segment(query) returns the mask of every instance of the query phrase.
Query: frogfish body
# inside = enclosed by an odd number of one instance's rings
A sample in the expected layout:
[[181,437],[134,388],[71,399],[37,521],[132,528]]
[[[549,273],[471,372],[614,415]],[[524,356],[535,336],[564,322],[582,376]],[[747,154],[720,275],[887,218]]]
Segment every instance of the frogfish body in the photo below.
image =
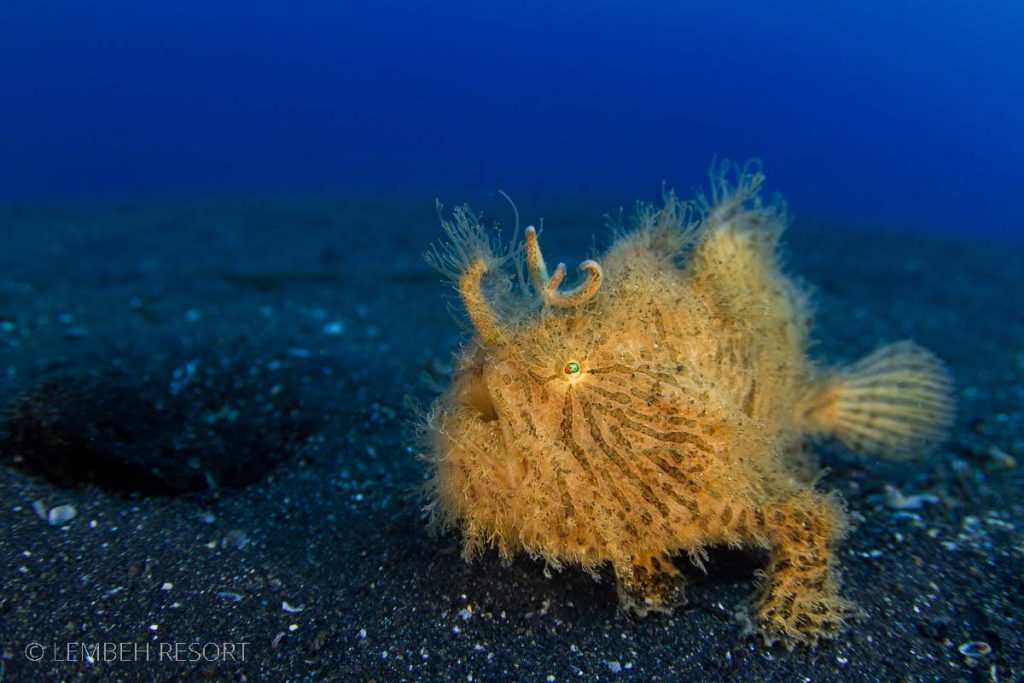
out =
[[[726,167],[713,175],[711,195],[684,204],[669,192],[662,208],[642,207],[633,226],[598,260],[581,263],[582,283],[564,290],[565,265],[548,272],[533,227],[526,230],[525,245],[498,253],[475,218],[464,207],[443,223],[450,242],[427,257],[454,281],[473,328],[472,338],[456,358],[451,384],[423,421],[426,449],[431,464],[430,507],[439,523],[461,529],[467,559],[491,545],[507,558],[521,550],[554,566],[577,565],[592,573],[607,563],[614,569],[621,606],[640,614],[669,611],[683,601],[683,577],[672,559],[683,552],[700,564],[707,547],[722,544],[766,549],[768,560],[746,620],[770,641],[811,642],[838,635],[856,608],[839,594],[836,544],[845,531],[845,514],[839,496],[815,489],[812,459],[804,451],[809,436],[834,435],[853,448],[880,455],[909,456],[938,442],[951,420],[950,380],[939,359],[910,341],[884,346],[850,368],[826,369],[808,359],[809,309],[806,292],[781,272],[777,245],[787,219],[782,205],[760,201],[761,169],[749,164],[731,179]],[[526,262],[531,290],[515,293],[502,267],[515,258]]]

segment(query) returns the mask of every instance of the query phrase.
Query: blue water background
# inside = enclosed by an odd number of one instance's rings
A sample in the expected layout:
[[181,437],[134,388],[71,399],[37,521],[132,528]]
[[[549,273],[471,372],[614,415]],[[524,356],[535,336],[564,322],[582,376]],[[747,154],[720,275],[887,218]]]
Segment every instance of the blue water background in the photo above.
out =
[[304,194],[441,196],[451,203],[501,188],[514,195],[608,196],[608,204],[635,196],[656,197],[663,180],[686,191],[702,183],[712,157],[762,158],[773,190],[782,191],[798,217],[911,229],[1024,235],[1024,39],[1024,2],[903,2],[894,0],[637,2],[298,0],[285,3],[146,0],[6,0],[0,10],[0,202],[76,198]]

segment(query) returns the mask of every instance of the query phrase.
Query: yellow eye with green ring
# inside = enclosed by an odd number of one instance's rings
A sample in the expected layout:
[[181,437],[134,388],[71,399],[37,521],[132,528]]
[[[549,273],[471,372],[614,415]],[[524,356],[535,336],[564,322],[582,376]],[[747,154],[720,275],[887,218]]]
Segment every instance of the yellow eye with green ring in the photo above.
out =
[[567,363],[564,369],[564,373],[568,375],[576,374],[580,372],[580,366],[576,361],[571,361]]

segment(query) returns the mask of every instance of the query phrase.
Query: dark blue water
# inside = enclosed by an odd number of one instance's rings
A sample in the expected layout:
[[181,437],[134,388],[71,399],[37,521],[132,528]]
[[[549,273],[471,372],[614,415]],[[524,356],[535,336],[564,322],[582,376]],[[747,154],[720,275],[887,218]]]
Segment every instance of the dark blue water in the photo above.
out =
[[712,157],[763,158],[771,189],[784,193],[797,216],[930,230],[1024,235],[1024,202],[1019,200],[1024,164],[1024,46],[1024,4],[1017,2],[894,2],[890,0],[763,2],[433,2],[297,0],[289,3],[110,0],[77,3],[40,0],[6,0],[0,10],[0,200],[275,193],[421,193],[454,201],[500,187],[511,193],[594,193],[619,199],[655,195],[663,180],[685,191],[701,183]]

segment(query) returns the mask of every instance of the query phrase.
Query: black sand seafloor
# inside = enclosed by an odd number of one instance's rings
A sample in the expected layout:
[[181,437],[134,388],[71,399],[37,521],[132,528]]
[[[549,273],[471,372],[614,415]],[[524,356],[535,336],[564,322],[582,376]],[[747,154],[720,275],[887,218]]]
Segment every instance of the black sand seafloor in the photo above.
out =
[[[451,291],[419,256],[441,234],[432,202],[264,202],[6,208],[0,216],[0,680],[446,681],[1024,681],[1024,245],[903,233],[844,229],[798,220],[787,237],[786,264],[816,288],[816,358],[838,363],[856,359],[881,343],[911,337],[946,359],[955,377],[959,419],[942,449],[919,461],[868,460],[830,443],[819,444],[825,486],[843,493],[854,527],[841,547],[844,593],[866,613],[840,640],[791,653],[744,635],[736,614],[753,588],[759,555],[727,550],[713,552],[706,577],[690,566],[689,604],[672,616],[638,620],[620,613],[610,574],[599,582],[572,568],[553,573],[525,557],[504,566],[494,552],[469,565],[460,558],[457,534],[430,535],[417,491],[426,469],[406,440],[415,402],[428,403],[463,335],[450,311]],[[616,206],[519,200],[523,218],[544,216],[550,258],[575,263],[610,239],[601,216]],[[508,205],[489,197],[482,208],[510,223]]]

